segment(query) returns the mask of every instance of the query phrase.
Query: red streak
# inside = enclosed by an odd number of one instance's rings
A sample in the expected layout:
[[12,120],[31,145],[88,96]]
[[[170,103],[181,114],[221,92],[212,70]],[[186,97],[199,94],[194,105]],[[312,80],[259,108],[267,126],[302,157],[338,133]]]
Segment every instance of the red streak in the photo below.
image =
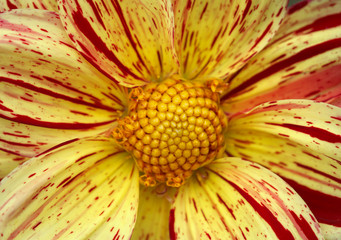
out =
[[41,221],[39,222],[31,228],[34,230],[35,230],[37,226],[38,227],[42,222]]
[[[84,17],[82,12],[78,10],[78,11],[73,12],[72,15],[74,22],[77,26],[80,31],[86,36],[96,49],[98,51],[104,54],[109,60],[113,61],[122,72],[122,73],[126,75],[128,74],[137,79],[141,80],[141,78],[137,76],[132,72],[118,59],[97,34],[87,19]],[[82,46],[83,51],[87,52],[86,46]],[[94,63],[93,58],[91,58],[91,62]],[[81,9],[80,5],[76,8]],[[88,57],[92,57],[89,53]],[[97,63],[93,65],[97,66]],[[89,58],[86,59],[90,60]]]
[[[0,82],[6,82],[15,86],[16,86],[31,90],[54,98],[61,99],[77,104],[79,104],[95,108],[96,109],[103,109],[111,111],[117,111],[113,108],[108,106],[103,105],[99,102],[93,103],[86,102],[82,100],[75,98],[70,97],[65,95],[54,92],[50,90],[32,85],[19,80],[14,80],[10,78],[2,77],[0,77]],[[45,77],[48,81],[52,81],[53,79],[45,76]],[[56,83],[60,85],[60,82],[54,82]],[[74,91],[76,89],[70,89]],[[82,93],[86,95],[88,94]]]
[[309,207],[319,222],[336,226],[341,228],[341,207],[340,209],[341,198],[323,193],[306,187],[290,179],[281,176],[281,178],[285,180],[288,184],[292,186],[298,194],[302,197]]
[[217,197],[218,197],[220,204],[221,202],[230,213],[235,220],[236,220],[236,218],[234,214],[233,215],[233,210],[227,206],[227,204],[223,200],[219,194],[217,192]]
[[305,0],[305,1],[300,2],[292,6],[288,9],[288,14],[292,14],[297,11],[301,9],[307,5],[310,1],[309,0]]
[[17,9],[18,7],[14,4],[12,4],[9,0],[5,1],[7,2],[7,6],[11,9]]
[[299,225],[301,229],[304,233],[307,238],[307,239],[312,240],[318,240],[318,239],[315,233],[311,228],[311,227],[305,218],[301,215],[300,214],[300,219],[293,211],[289,210],[291,214],[295,220],[295,222]]
[[56,149],[72,143],[79,140],[78,138],[74,138],[76,139],[69,140],[59,144],[41,153],[35,156],[37,157],[52,151]]
[[58,188],[72,178],[71,177],[70,175],[69,177],[65,178],[62,182],[61,181],[57,187]]
[[251,50],[256,47],[259,43],[267,34],[270,30],[273,23],[274,22],[271,22],[264,31],[260,37],[256,39],[255,44],[251,47],[250,51]]
[[216,172],[213,172],[216,174],[237,190],[243,197],[254,209],[269,225],[272,229],[279,239],[294,240],[292,233],[288,230],[279,222],[277,218],[267,207],[262,204],[258,203],[254,198],[254,197],[249,194],[243,189],[234,183],[230,181]]
[[311,137],[319,139],[323,141],[329,142],[332,143],[341,143],[341,136],[335,134],[323,129],[311,126],[307,127],[306,126],[302,126],[291,124],[284,123],[282,124],[272,123],[268,123],[266,124],[284,127],[295,131],[310,135]]
[[295,162],[296,165],[302,168],[306,169],[315,173],[321,175],[334,181],[341,184],[341,179],[333,176],[331,175],[318,170],[312,167],[307,166],[299,163]]
[[171,240],[175,240],[177,237],[177,233],[176,235],[174,227],[175,219],[175,209],[171,209],[169,217],[169,230],[170,238]]
[[49,128],[57,129],[70,130],[90,129],[96,127],[103,126],[112,122],[114,121],[109,121],[97,123],[81,123],[77,122],[73,123],[53,122],[42,121],[35,119],[31,118],[27,116],[17,114],[13,115],[15,117],[8,117],[4,115],[0,114],[0,117],[7,120],[15,122],[29,125],[34,126]]
[[330,28],[336,27],[341,25],[341,13],[337,13],[339,14],[335,14],[324,17],[319,19],[315,21],[311,24],[304,27],[294,32],[297,34],[308,30],[311,30],[307,32],[309,33],[323,30]]
[[258,73],[238,86],[232,90],[221,99],[223,100],[229,98],[241,91],[244,90],[252,85],[265,78],[271,76],[271,75],[280,71],[299,62],[306,60],[315,56],[331,50],[337,48],[341,46],[341,38],[336,38],[310,47],[302,50],[294,55],[288,58],[278,62],[264,70]]
[[242,23],[245,18],[250,9],[252,2],[253,1],[249,0],[247,2],[247,4],[244,10],[241,20]]

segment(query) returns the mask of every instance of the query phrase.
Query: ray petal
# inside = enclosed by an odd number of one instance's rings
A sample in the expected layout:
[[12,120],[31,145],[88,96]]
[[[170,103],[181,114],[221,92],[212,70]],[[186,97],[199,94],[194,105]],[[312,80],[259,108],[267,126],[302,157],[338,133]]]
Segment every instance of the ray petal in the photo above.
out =
[[7,150],[1,149],[0,150],[0,182],[2,178],[3,178],[15,168],[27,160],[29,159],[27,157],[23,157],[19,155],[13,153]]
[[136,224],[132,236],[132,240],[158,240],[169,239],[169,233],[168,229],[169,223],[169,214],[171,203],[172,198],[174,190],[170,189],[167,190],[165,186],[161,186],[154,188],[141,186],[140,189],[139,206]]
[[79,51],[92,63],[107,74],[121,83],[126,86],[132,86],[143,85],[151,81],[157,81],[166,77],[177,70],[177,59],[173,45],[173,17],[170,1],[143,0],[103,1],[99,0],[91,1],[87,1],[71,0],[73,1],[59,0],[61,18],[64,24],[66,30]]
[[3,0],[1,1],[0,2],[0,12],[8,10],[17,9],[27,8],[40,9],[54,11],[58,11],[58,7],[57,0]]
[[201,171],[179,190],[171,210],[170,223],[171,239],[293,239],[323,239],[317,221],[302,199],[292,188],[275,174],[257,164],[237,158],[223,158],[213,162]]
[[230,88],[226,94],[221,98],[227,112],[237,112],[257,105],[264,102],[285,99],[311,99],[331,103],[340,106],[341,90],[341,83],[340,79],[341,67],[341,2],[337,0],[324,0],[320,1],[305,1],[291,8],[275,37],[267,47],[253,58],[250,61],[230,82]]
[[183,76],[188,79],[197,79],[203,81],[213,78],[218,78],[223,79],[229,76],[238,70],[253,56],[262,49],[263,49],[273,36],[285,14],[285,9],[286,1],[259,1],[255,0],[241,1],[196,1],[190,0],[184,1],[178,0],[174,0],[175,28],[176,47]]
[[323,103],[319,103],[308,100],[282,100],[282,101],[267,103],[259,106],[244,115],[238,115],[230,121],[229,129],[226,136],[227,152],[231,155],[262,164],[280,176],[294,188],[306,202],[320,223],[331,225],[337,229],[341,229],[341,212],[339,207],[341,202],[341,126],[341,108]]
[[56,13],[43,10],[21,9],[0,14],[0,100],[0,149],[25,157],[31,157],[55,145],[74,138],[98,135],[109,130],[115,120],[122,112],[126,104],[127,90],[104,76],[85,60],[73,47],[66,34]]
[[1,181],[0,190],[0,228],[1,236],[7,239],[89,239],[129,239],[136,219],[139,187],[138,172],[133,160],[127,153],[116,147],[113,140],[105,138],[94,138],[74,141],[50,150],[43,154],[26,162]]

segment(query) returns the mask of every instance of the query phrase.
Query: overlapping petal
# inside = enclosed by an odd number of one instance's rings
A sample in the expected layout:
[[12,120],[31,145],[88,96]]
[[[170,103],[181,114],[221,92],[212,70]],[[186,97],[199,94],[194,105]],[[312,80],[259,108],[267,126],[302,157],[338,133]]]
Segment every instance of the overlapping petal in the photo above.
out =
[[84,1],[74,0],[70,1],[60,0],[60,14],[66,30],[79,51],[92,63],[110,76],[114,78],[123,85],[130,86],[143,85],[151,81],[157,81],[164,78],[171,73],[177,71],[177,59],[173,45],[173,15],[169,1],[144,0],[102,1],[98,0],[92,1]]
[[7,1],[4,0],[0,1],[0,12],[13,9],[30,8],[47,10],[54,11],[58,11],[58,7],[57,0],[5,0]]
[[197,1],[187,0],[189,1],[173,0],[175,19],[175,30],[176,46],[182,73],[187,79],[195,79],[206,80],[210,78],[225,78],[238,70],[253,56],[263,48],[273,36],[285,14],[285,9],[286,1],[259,1],[255,0],[245,1]]
[[94,136],[108,131],[117,117],[121,114],[126,104],[126,89],[120,86],[100,73],[92,66],[75,50],[64,31],[57,13],[40,10],[22,9],[0,14],[1,31],[0,36],[0,126],[0,149],[25,157],[31,157],[59,143],[78,137]]
[[170,219],[171,239],[323,239],[318,223],[305,203],[291,187],[276,175],[259,165],[236,158],[224,158],[215,161],[202,170],[184,186],[180,189],[172,208]]
[[96,138],[69,142],[58,148],[52,149],[40,156],[32,159],[14,171],[1,182],[0,189],[0,228],[1,236],[7,239],[26,239],[30,238],[39,239],[81,239],[85,238],[98,239],[129,239],[136,219],[139,189],[138,176],[138,170],[130,156],[116,146],[113,140],[104,138]]
[[341,200],[341,125],[341,108],[323,103],[319,103],[308,100],[284,100],[276,102],[271,102],[257,107],[244,115],[240,114],[232,118],[226,138],[227,144],[227,152],[234,156],[238,156],[251,161],[259,163],[278,174],[290,184],[296,190],[309,206],[319,222],[341,228],[341,212],[339,207]]
[[341,235],[341,228],[336,227],[331,225],[320,223],[320,226],[322,230],[323,234],[325,238],[325,239],[330,240],[336,240],[340,239]]
[[132,236],[132,240],[142,239],[154,240],[158,240],[169,239],[169,213],[174,189],[167,189],[160,186],[156,188],[153,188],[141,186],[140,188],[139,207],[138,211],[136,224]]
[[2,178],[3,178],[15,168],[27,160],[29,159],[21,156],[13,153],[8,150],[1,150],[0,148],[0,182]]
[[252,107],[263,102],[284,99],[312,99],[331,103],[340,106],[341,90],[341,83],[340,79],[341,69],[341,2],[337,0],[324,0],[320,1],[306,1],[297,6],[294,6],[284,20],[280,28],[272,42],[261,52],[251,59],[247,65],[231,80],[229,91],[223,96],[222,101],[226,111],[231,112],[241,111],[244,109]]

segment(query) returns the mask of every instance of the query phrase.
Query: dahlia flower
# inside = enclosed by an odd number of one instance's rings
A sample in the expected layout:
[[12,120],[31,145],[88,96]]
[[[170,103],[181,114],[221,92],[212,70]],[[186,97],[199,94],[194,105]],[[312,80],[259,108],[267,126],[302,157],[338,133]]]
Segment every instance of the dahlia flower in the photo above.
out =
[[287,9],[286,1],[135,0],[107,1],[100,0],[18,1],[9,0],[0,2],[0,175],[0,239],[292,239],[341,239],[341,97],[341,2],[337,0],[305,1]]

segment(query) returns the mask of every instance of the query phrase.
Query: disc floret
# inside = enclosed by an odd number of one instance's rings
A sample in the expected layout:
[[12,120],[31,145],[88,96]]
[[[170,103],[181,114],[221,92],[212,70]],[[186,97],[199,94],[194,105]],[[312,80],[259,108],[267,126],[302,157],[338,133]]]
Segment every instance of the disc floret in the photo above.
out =
[[154,186],[158,183],[165,183],[169,186],[179,187],[190,177],[195,170],[211,162],[224,150],[224,131],[227,125],[227,120],[225,115],[219,107],[219,94],[203,84],[175,79],[169,79],[159,83],[150,83],[144,89],[138,88],[131,90],[129,111],[128,115],[118,121],[118,126],[114,129],[113,136],[127,151],[131,152],[142,174],[140,180],[145,186]]

